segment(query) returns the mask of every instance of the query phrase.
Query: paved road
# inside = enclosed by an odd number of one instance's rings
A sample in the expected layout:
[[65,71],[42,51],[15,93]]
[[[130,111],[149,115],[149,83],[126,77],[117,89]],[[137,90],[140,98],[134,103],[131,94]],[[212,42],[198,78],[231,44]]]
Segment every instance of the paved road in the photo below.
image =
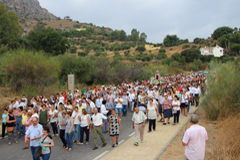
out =
[[[82,145],[78,145],[74,143],[72,152],[66,151],[60,146],[62,146],[62,142],[60,141],[58,137],[53,137],[54,142],[55,146],[52,149],[51,160],[73,160],[82,159],[87,160],[98,159],[99,155],[109,152],[113,149],[112,147],[112,143],[111,138],[107,133],[103,133],[106,140],[107,144],[104,148],[101,147],[102,143],[100,139],[100,137],[98,137],[98,142],[99,148],[93,152],[92,148],[94,147],[94,135],[92,131],[90,134],[90,141],[88,145],[84,144]],[[21,149],[25,146],[24,139],[25,138],[20,138],[18,144],[12,143],[12,145],[7,145],[8,141],[6,137],[5,139],[1,140],[0,141],[0,160],[11,160],[15,159],[22,160],[31,160],[32,158],[30,149],[24,150]],[[128,109],[128,114],[126,117],[122,117],[122,125],[123,131],[120,131],[119,143],[121,143],[132,137],[128,135],[131,135],[134,131],[131,124],[132,113]]]

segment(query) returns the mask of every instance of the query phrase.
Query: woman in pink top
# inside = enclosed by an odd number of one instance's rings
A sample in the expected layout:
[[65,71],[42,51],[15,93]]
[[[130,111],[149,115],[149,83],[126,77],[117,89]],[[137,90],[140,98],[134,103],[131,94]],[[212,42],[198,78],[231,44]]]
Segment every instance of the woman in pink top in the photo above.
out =
[[170,122],[170,117],[172,117],[172,101],[168,99],[168,97],[166,94],[165,99],[162,106],[162,113],[164,113],[164,121],[163,125],[167,125],[166,124],[166,118],[168,118],[168,122],[167,123],[170,124],[169,120]]
[[[32,114],[33,113],[29,112],[27,114],[27,119],[24,125],[26,128],[26,132],[28,129],[32,124],[32,117],[31,119]],[[22,149],[25,150],[23,149],[28,149],[29,147],[29,138],[30,138],[29,136],[26,144],[26,146]]]

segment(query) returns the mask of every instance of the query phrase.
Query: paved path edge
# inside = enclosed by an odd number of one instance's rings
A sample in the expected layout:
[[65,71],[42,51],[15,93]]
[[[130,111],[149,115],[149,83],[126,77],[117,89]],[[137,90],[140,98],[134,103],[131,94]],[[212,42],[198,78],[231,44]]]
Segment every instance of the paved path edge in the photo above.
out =
[[[191,115],[190,115],[187,120],[185,123],[184,121],[184,123],[178,130],[174,135],[168,142],[164,147],[154,159],[155,160],[157,160],[165,150],[172,141],[177,135],[180,131],[189,121],[191,117]],[[196,108],[192,114],[195,114],[199,107],[196,107]]]

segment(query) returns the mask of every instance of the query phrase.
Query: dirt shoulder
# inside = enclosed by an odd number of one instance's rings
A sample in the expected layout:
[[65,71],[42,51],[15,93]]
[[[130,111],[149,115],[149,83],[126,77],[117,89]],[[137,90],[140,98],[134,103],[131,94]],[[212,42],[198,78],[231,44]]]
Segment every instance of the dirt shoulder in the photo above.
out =
[[[185,147],[182,146],[182,139],[184,130],[188,129],[190,127],[190,123],[187,123],[180,131],[177,135],[173,140],[162,154],[158,159],[159,160],[163,160],[161,159],[168,160],[185,160],[186,158],[184,154],[185,152]],[[199,107],[199,108],[196,113],[199,117],[200,118],[199,123],[200,125],[205,127],[208,133],[208,141],[206,147],[206,152],[205,159],[208,160],[212,159],[212,148],[215,143],[215,136],[217,133],[219,128],[217,124],[217,121],[210,121],[206,119],[203,108]]]

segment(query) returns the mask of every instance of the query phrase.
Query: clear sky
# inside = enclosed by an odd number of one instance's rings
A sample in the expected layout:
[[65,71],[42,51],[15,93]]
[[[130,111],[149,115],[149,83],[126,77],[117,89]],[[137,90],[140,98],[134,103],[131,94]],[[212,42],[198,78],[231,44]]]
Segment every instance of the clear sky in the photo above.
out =
[[171,34],[169,35],[176,34],[180,39],[184,39],[188,38],[191,42],[195,37],[206,38],[210,37],[215,29],[222,26],[236,27],[240,28],[240,0],[117,0],[43,0],[39,0],[41,6],[58,17],[64,18],[66,16],[70,16],[71,19],[81,22],[92,23],[97,26],[101,26],[108,27],[119,30],[124,29],[129,35],[134,27],[139,31],[147,33],[147,42],[162,43],[166,35]]

